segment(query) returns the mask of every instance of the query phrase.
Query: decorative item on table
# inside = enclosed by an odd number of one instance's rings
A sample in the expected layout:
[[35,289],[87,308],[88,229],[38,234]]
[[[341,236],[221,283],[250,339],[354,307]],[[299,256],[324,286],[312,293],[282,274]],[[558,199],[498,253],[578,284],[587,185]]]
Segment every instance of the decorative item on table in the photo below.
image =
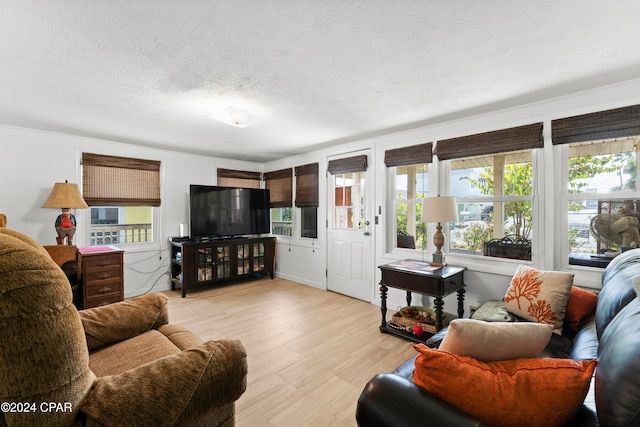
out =
[[65,183],[55,183],[53,188],[47,200],[43,203],[42,208],[55,208],[62,209],[62,213],[57,218],[54,225],[57,233],[56,241],[58,245],[64,245],[66,240],[67,245],[73,245],[73,239],[77,224],[75,216],[71,213],[71,209],[80,209],[89,207],[81,195],[77,184],[69,183],[65,179]]
[[441,223],[458,222],[458,212],[455,197],[438,197],[430,197],[423,199],[422,214],[422,221],[425,223],[437,223],[436,230],[433,239],[436,250],[433,254],[433,265],[446,265],[445,260],[445,255],[441,250],[445,243],[445,236],[442,230]]
[[[406,306],[408,307],[398,308],[397,312],[393,314],[390,322],[388,322],[388,326],[411,333],[420,337],[423,333],[428,333],[435,334],[437,331],[435,324],[436,313],[434,309],[420,306]],[[443,315],[443,323],[445,319]]]
[[531,243],[529,239],[519,236],[513,235],[509,235],[502,238],[493,239],[483,243],[483,255],[494,257],[514,259],[525,260],[530,261],[532,252]]

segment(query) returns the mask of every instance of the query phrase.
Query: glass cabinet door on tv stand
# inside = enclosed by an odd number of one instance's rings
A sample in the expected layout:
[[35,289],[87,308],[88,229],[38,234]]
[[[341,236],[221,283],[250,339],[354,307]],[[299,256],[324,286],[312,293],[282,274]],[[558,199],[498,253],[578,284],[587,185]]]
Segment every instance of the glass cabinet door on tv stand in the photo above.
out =
[[272,279],[274,277],[275,237],[259,238],[225,239],[204,242],[194,242],[190,240],[171,240],[171,289],[182,288],[182,297],[186,296],[187,291],[194,287],[229,280],[255,277],[259,278],[264,273],[269,273]]
[[231,264],[230,259],[231,245],[227,244],[223,245],[203,246],[198,248],[198,262],[196,266],[197,270],[197,282],[204,282],[223,279],[231,277]]

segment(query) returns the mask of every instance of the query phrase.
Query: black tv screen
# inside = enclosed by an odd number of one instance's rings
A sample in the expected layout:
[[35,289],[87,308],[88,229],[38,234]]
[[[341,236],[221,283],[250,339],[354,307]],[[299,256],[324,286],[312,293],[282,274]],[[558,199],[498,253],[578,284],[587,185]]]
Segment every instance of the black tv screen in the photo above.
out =
[[192,238],[212,238],[229,237],[269,233],[270,229],[269,208],[269,190],[263,189],[243,188],[197,185],[190,185],[190,234]]

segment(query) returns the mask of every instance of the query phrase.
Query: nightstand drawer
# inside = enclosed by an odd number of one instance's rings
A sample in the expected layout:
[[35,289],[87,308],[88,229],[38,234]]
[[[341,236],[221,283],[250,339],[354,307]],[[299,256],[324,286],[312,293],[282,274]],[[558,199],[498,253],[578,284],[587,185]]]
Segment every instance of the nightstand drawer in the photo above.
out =
[[85,293],[87,298],[99,297],[107,295],[120,295],[121,287],[121,283],[120,279],[116,278],[111,280],[105,280],[99,283],[89,283],[85,284]]
[[83,308],[90,308],[124,300],[123,251],[113,246],[105,246],[103,247],[80,248],[80,263],[82,279]]
[[100,255],[84,256],[83,259],[83,269],[85,273],[93,270],[97,270],[112,267],[119,269],[122,265],[122,254],[98,254]]
[[87,284],[91,284],[102,281],[107,280],[111,280],[115,279],[120,280],[122,279],[122,269],[118,266],[112,267],[103,269],[93,270],[84,271],[85,278],[84,282]]

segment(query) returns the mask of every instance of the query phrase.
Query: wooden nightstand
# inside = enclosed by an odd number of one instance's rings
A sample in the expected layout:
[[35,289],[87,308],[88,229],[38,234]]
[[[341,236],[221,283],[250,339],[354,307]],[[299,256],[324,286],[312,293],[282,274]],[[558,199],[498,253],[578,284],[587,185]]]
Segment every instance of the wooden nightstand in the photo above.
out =
[[96,246],[90,247],[79,248],[79,268],[81,276],[83,309],[85,309],[108,304],[124,300],[124,288],[123,257],[124,251],[114,246]]

